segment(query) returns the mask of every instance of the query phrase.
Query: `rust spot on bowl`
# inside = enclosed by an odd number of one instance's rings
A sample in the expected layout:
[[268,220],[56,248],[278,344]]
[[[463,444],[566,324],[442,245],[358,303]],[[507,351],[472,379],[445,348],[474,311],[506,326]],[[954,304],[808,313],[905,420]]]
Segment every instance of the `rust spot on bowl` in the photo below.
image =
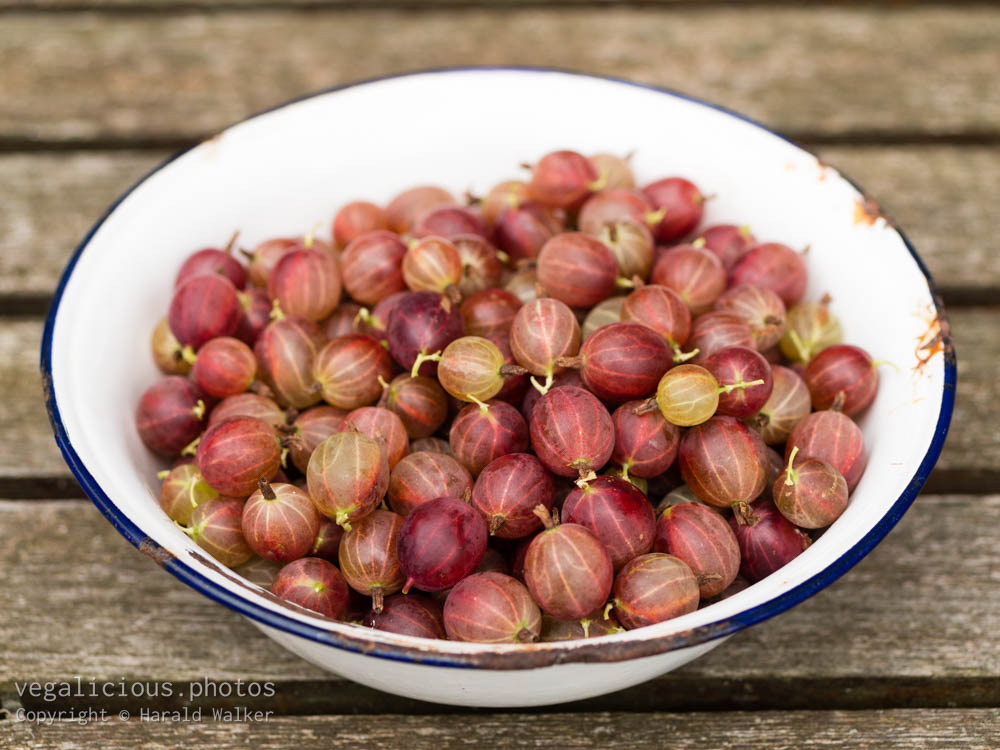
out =
[[913,369],[914,373],[920,373],[924,368],[936,355],[941,354],[945,357],[946,362],[955,363],[955,350],[950,331],[950,324],[941,304],[940,300],[936,300],[937,306],[927,323],[926,328],[917,339],[915,351],[915,356],[917,363]]
[[854,225],[864,224],[872,226],[881,215],[879,204],[870,198],[865,198],[864,201],[856,200],[854,212]]
[[162,566],[175,558],[174,554],[164,548],[152,539],[148,537],[138,545],[138,550],[149,557],[158,565]]

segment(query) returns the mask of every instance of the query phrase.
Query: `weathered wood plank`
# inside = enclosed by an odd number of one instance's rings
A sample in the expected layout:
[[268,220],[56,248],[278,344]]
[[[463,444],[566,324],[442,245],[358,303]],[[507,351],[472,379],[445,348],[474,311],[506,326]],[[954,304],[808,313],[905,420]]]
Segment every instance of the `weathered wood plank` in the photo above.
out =
[[[994,636],[1000,626],[1000,588],[989,585],[1000,562],[992,530],[1000,524],[1000,495],[988,496],[922,496],[886,540],[842,580],[778,618],[741,633],[705,657],[650,684],[576,705],[595,710],[641,710],[805,708],[994,706],[1000,693],[1000,644]],[[207,600],[162,572],[120,538],[91,505],[80,501],[0,501],[0,569],[6,571],[0,587],[6,607],[0,611],[0,696],[7,706],[136,709],[143,705],[182,708],[184,699],[65,699],[52,704],[17,696],[15,681],[65,680],[80,674],[84,679],[141,681],[264,680],[276,682],[275,698],[246,702],[248,706],[286,713],[429,712],[443,709],[350,686],[284,651],[235,614]],[[219,705],[207,699],[195,705]]]
[[[1000,355],[1000,309],[969,308],[956,310],[951,318],[959,355],[959,389],[951,434],[927,489],[938,492],[1000,491],[1000,407],[995,396],[994,367]],[[0,492],[15,497],[39,497],[51,491],[62,497],[69,473],[54,442],[43,406],[37,370],[37,356],[41,333],[41,321],[0,319],[0,391],[7,395],[0,409],[0,444],[6,447],[0,455]]]
[[[176,15],[11,14],[0,29],[0,60],[5,60],[0,137],[10,143],[157,138],[195,138],[251,113],[298,95],[339,83],[416,68],[513,63],[578,68],[675,88],[719,102],[794,134],[995,133],[1000,125],[1000,99],[990,95],[1000,58],[1000,17],[989,7],[919,7],[891,11],[884,8],[682,8],[669,12],[648,8],[433,9],[418,13],[398,10],[232,13]],[[291,46],[294,53],[275,58],[272,50]]]
[[744,713],[624,714],[611,713],[405,717],[342,716],[279,718],[258,724],[209,721],[180,724],[112,718],[107,722],[81,726],[66,721],[47,726],[8,722],[0,723],[0,733],[15,749],[66,750],[99,746],[105,750],[131,750],[136,747],[161,750],[183,746],[206,746],[221,750],[251,746],[263,750],[290,748],[400,748],[446,750],[453,748],[556,748],[560,750],[584,750],[608,744],[640,750],[657,750],[667,746],[681,750],[738,748],[742,750],[789,748],[836,750],[993,750],[999,738],[1000,709],[920,711],[910,710],[850,712],[828,711]]
[[[1000,256],[993,251],[996,236],[994,196],[1000,195],[1000,149],[981,147],[828,147],[819,149],[822,158],[844,170],[866,188],[906,230],[930,268],[948,303],[984,298],[994,293],[1000,301]],[[41,300],[49,295],[73,249],[90,226],[115,197],[166,156],[165,152],[72,153],[0,155],[0,296],[29,296]]]
[[[51,12],[59,11],[78,12],[83,10],[145,12],[155,11],[185,13],[200,10],[268,10],[277,8],[313,10],[323,8],[337,9],[376,8],[422,9],[432,6],[452,9],[486,7],[584,7],[606,4],[600,0],[473,0],[184,0],[177,2],[170,0],[0,0],[0,10]],[[814,5],[828,4],[828,0],[785,0],[776,2],[765,0],[632,0],[629,5],[642,6],[724,6],[779,5],[783,4]],[[888,6],[937,4],[941,0],[839,0],[839,5]],[[996,0],[956,0],[951,4],[986,5]]]

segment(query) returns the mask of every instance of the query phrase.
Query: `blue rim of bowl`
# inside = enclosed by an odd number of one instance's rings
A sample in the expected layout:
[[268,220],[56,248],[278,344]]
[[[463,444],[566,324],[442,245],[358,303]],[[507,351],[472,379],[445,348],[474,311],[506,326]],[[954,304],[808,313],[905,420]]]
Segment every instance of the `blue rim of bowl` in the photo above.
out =
[[[456,668],[525,669],[575,662],[614,662],[645,657],[697,645],[729,635],[785,611],[834,582],[872,550],[898,522],[922,488],[943,447],[952,416],[957,377],[955,355],[944,308],[929,271],[904,233],[894,227],[925,277],[940,321],[944,366],[944,378],[941,409],[930,446],[906,488],[880,520],[863,538],[817,574],[777,597],[729,617],[679,632],[632,641],[605,640],[501,647],[494,650],[463,654],[435,653],[433,648],[374,642],[366,630],[336,632],[301,621],[255,604],[212,580],[170,554],[159,555],[161,548],[116,505],[86,468],[69,439],[61,419],[52,378],[51,360],[53,333],[61,298],[78,260],[97,231],[122,202],[143,182],[199,144],[194,144],[166,158],[123,193],[106,210],[77,246],[56,287],[43,332],[40,362],[46,406],[57,443],[70,470],[88,496],[113,525],[130,543],[153,557],[170,573],[206,596],[266,626],[333,647],[398,661]],[[442,73],[515,72],[567,75],[600,80],[641,88],[711,108],[759,128],[808,153],[813,152],[745,115],[676,91],[619,78],[564,69],[521,66],[484,66],[428,69],[366,79],[304,95],[246,117],[235,125],[303,100],[380,81]],[[862,196],[867,194],[856,182],[841,174]]]

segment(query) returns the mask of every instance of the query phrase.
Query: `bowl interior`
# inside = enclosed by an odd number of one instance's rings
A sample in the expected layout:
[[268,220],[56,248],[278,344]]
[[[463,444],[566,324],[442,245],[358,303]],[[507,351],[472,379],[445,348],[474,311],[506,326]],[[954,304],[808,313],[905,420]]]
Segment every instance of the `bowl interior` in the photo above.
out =
[[[105,498],[99,502],[121,528],[130,524],[178,558],[171,569],[245,613],[320,640],[333,632],[410,648],[449,664],[449,658],[516,647],[423,641],[331,623],[281,604],[209,562],[158,508],[156,471],[163,466],[142,447],[133,424],[133,409],[142,391],[158,377],[148,351],[149,332],[167,309],[176,268],[187,253],[207,245],[222,245],[236,228],[245,247],[271,236],[304,233],[318,222],[325,237],[335,208],[356,197],[385,202],[401,189],[432,181],[461,195],[465,190],[482,193],[497,181],[525,175],[518,165],[556,148],[634,154],[632,163],[640,183],[673,174],[691,177],[710,196],[704,223],[748,223],[758,238],[809,248],[809,300],[830,292],[846,338],[896,367],[880,367],[881,386],[877,400],[861,421],[870,454],[868,468],[845,514],[811,548],[776,574],[732,598],[670,622],[616,636],[619,641],[653,641],[672,634],[721,623],[744,625],[787,606],[829,582],[831,569],[849,567],[865,550],[844,556],[880,524],[893,524],[919,487],[910,485],[926,455],[939,449],[946,368],[943,354],[924,347],[941,328],[926,277],[900,235],[882,219],[866,216],[858,190],[815,157],[750,122],[701,103],[632,84],[558,72],[513,70],[469,70],[418,74],[361,84],[299,101],[248,120],[203,143],[152,174],[121,201],[86,242],[63,288],[51,334],[51,374],[55,406],[75,468],[84,467]],[[536,646],[570,659],[581,643]]]

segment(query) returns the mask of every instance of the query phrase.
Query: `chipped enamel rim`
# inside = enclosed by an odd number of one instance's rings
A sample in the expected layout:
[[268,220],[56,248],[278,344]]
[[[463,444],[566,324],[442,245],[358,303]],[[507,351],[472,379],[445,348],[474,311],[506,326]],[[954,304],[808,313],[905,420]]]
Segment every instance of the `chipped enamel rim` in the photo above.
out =
[[[944,372],[941,406],[932,440],[916,471],[901,494],[868,533],[818,573],[776,597],[728,617],[682,631],[642,638],[613,636],[587,641],[517,645],[460,644],[462,651],[452,642],[432,642],[338,624],[287,603],[281,604],[296,617],[269,609],[214,581],[193,566],[166,551],[135,524],[96,481],[75,450],[63,424],[52,378],[53,335],[63,293],[76,265],[96,232],[114,211],[140,185],[196,145],[165,159],[114,201],[77,246],[55,290],[43,333],[40,364],[47,409],[55,437],[70,470],[92,501],[124,537],[182,581],[208,597],[264,625],[332,647],[392,660],[437,666],[490,669],[529,669],[574,662],[616,662],[656,655],[701,644],[728,635],[779,614],[831,584],[864,557],[892,529],[915,499],[941,452],[953,412],[957,368],[944,309],[929,272],[904,233],[896,231],[926,279],[939,325]],[[370,79],[302,96],[247,118],[242,122],[306,99],[385,80],[432,74],[491,72],[552,73],[589,78],[645,89],[716,110],[778,137],[797,149],[808,151],[752,119],[713,104],[677,92],[617,78],[546,68],[516,67],[440,68]],[[196,555],[191,558],[223,575],[228,581],[259,596],[262,590],[204,556]],[[864,196],[864,192],[854,181],[840,175]]]

